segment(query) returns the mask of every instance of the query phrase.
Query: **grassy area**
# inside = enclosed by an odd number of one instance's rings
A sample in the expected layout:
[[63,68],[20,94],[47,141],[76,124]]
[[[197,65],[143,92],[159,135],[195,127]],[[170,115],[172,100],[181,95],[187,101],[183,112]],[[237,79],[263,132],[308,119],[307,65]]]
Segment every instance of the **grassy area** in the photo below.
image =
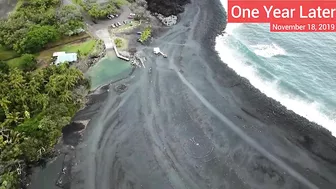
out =
[[77,53],[79,51],[81,55],[87,56],[94,48],[97,42],[96,40],[92,39],[87,41],[86,41],[83,43],[78,43],[66,45],[61,48],[62,51],[68,52],[72,52]]
[[82,42],[74,43],[62,45],[52,48],[42,51],[39,53],[37,59],[44,62],[49,62],[51,59],[54,52],[62,51],[69,52],[67,53],[72,52],[77,53],[79,51],[81,56],[85,56],[91,53],[93,50],[98,41],[97,41],[93,39],[89,39],[88,41]]
[[18,54],[11,50],[9,50],[5,48],[0,45],[0,60],[7,60],[18,56]]
[[[90,39],[84,42],[73,43],[62,45],[57,46],[40,52],[41,53],[36,54],[37,59],[43,63],[48,63],[51,61],[52,55],[54,52],[63,51],[70,53],[71,52],[77,53],[79,51],[81,56],[86,56],[91,53],[94,49],[98,41],[97,41],[93,39]],[[22,57],[19,57],[8,60],[7,63],[10,67],[14,67],[21,68],[22,63],[23,65]],[[49,65],[47,64],[43,64],[45,65],[41,65],[38,67],[43,67]],[[2,52],[0,47],[0,56],[3,51]],[[14,55],[17,56],[17,54]]]
[[10,67],[15,68],[13,67],[20,68],[21,68],[23,63],[24,63],[22,57],[16,57],[18,58],[14,58],[7,61],[7,63]]
[[90,37],[91,36],[86,33],[83,33],[83,34],[66,37],[63,37],[62,39],[55,42],[47,45],[46,48],[50,48],[62,45],[76,41],[83,40],[84,40]]

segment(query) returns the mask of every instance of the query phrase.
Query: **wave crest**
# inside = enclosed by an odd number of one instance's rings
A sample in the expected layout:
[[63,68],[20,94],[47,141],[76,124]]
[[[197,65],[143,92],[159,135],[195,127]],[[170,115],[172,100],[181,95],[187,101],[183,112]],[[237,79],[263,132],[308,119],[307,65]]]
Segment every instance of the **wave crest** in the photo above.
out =
[[279,80],[271,81],[266,81],[261,78],[256,68],[252,66],[246,64],[246,61],[243,56],[233,49],[229,47],[230,40],[228,40],[231,36],[218,36],[216,39],[216,44],[215,48],[219,55],[222,61],[228,65],[231,68],[239,75],[249,80],[252,85],[258,89],[267,96],[276,100],[288,109],[293,111],[298,114],[306,118],[311,121],[316,123],[324,127],[330,131],[336,137],[336,120],[330,115],[324,114],[322,110],[325,109],[322,104],[315,102],[309,102],[298,95],[291,94],[287,91],[282,89],[280,85]]
[[256,55],[260,56],[267,58],[270,58],[276,56],[282,55],[286,55],[286,51],[282,48],[276,44],[274,43],[270,43],[272,44],[259,44],[251,46],[254,50],[253,50]]

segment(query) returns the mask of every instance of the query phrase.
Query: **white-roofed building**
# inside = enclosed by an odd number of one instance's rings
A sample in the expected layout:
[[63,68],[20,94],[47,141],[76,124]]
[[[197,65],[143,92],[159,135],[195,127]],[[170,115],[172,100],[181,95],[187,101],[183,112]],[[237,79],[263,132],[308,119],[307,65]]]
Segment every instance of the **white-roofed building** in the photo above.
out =
[[54,54],[53,52],[53,57],[57,58],[56,59],[54,63],[56,65],[58,65],[62,63],[66,62],[70,63],[75,62],[78,60],[77,53],[71,53],[59,52],[55,52]]
[[53,55],[53,57],[59,57],[57,56],[62,55],[66,53],[64,52],[54,52]]

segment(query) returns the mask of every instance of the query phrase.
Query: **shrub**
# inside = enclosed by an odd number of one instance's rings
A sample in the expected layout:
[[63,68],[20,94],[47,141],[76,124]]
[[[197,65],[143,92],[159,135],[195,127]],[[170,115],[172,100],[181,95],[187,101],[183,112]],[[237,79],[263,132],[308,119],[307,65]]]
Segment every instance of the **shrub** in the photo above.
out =
[[115,42],[116,47],[121,48],[123,44],[123,41],[119,38],[117,38],[114,40],[114,44]]

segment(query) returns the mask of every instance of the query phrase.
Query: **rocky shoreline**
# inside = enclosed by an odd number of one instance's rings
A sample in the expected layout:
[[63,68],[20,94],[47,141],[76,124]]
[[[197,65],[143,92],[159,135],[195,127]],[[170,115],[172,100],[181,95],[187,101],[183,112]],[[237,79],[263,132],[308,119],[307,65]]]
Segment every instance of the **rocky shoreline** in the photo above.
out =
[[217,36],[222,34],[226,25],[226,16],[223,12],[218,10],[222,8],[220,2],[217,2],[217,6],[212,7],[217,10],[213,11],[213,18],[215,18],[208,30],[208,35],[204,38],[203,42],[209,46],[207,54],[208,54],[214,64],[210,64],[210,65],[216,73],[217,78],[216,79],[224,85],[229,86],[233,93],[237,95],[246,106],[242,105],[241,110],[250,115],[257,118],[258,120],[262,120],[271,127],[278,127],[283,130],[288,140],[298,144],[318,157],[331,163],[336,162],[336,138],[332,136],[330,131],[319,125],[308,120],[285,107],[275,100],[268,97],[253,86],[250,83],[247,79],[241,77],[225,64],[223,66],[222,62],[218,56],[212,56],[212,54],[218,54],[214,47],[216,42],[215,40]]

